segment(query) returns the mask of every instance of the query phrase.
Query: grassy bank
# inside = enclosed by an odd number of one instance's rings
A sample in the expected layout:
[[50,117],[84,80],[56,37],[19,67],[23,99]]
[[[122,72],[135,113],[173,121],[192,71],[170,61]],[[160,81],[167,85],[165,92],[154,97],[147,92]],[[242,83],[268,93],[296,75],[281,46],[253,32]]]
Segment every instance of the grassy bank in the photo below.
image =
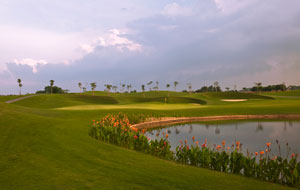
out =
[[[90,92],[83,96],[78,94],[58,95],[42,95],[29,98],[10,104],[0,103],[0,181],[1,189],[141,189],[290,189],[286,187],[239,176],[225,174],[204,169],[187,166],[166,161],[147,155],[96,141],[88,136],[89,125],[93,119],[97,119],[108,113],[119,112],[121,107],[124,113],[151,113],[166,116],[194,116],[240,114],[300,114],[300,101],[296,99],[279,98],[269,99],[257,97],[244,102],[222,102],[221,100],[229,97],[217,97],[206,94],[192,94],[171,92],[169,97],[175,97],[176,101],[166,105],[160,101],[167,97],[168,92],[154,92],[146,93],[146,97],[161,97],[157,101],[141,102],[144,93],[130,94],[108,94],[104,92],[96,92],[97,96],[90,96]],[[57,108],[74,108],[74,106],[94,106],[98,108],[86,110],[78,109],[69,109],[61,110]],[[160,109],[160,106],[178,106],[183,105],[185,109]],[[191,104],[195,99],[206,102],[206,104]],[[105,109],[96,106],[119,106]],[[150,109],[154,105],[158,106],[157,109]],[[130,106],[139,105],[140,109]],[[198,105],[200,108],[191,108]]]

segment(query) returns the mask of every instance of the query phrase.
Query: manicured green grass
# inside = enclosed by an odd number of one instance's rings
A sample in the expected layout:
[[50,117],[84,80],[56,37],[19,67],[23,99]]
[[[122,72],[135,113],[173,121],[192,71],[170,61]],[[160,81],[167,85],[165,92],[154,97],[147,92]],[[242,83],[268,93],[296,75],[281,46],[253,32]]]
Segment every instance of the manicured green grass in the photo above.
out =
[[[300,101],[296,99],[252,99],[246,102],[231,103],[227,102],[221,102],[215,98],[205,97],[200,94],[190,95],[186,93],[171,93],[175,97],[188,97],[207,101],[208,105],[178,104],[165,104],[160,102],[140,103],[129,103],[136,101],[134,97],[143,97],[143,93],[123,95],[117,94],[94,96],[81,96],[77,94],[65,95],[40,95],[9,104],[0,103],[0,189],[122,189],[290,189],[287,187],[247,178],[179,164],[159,159],[155,157],[94,140],[88,136],[89,126],[93,119],[98,119],[108,113],[120,112],[119,107],[113,109],[89,110],[58,110],[52,108],[58,108],[71,106],[126,106],[143,104],[150,106],[185,106],[193,109],[145,109],[125,108],[121,112],[130,113],[150,113],[167,116],[195,116],[241,114],[276,114],[280,113],[289,114],[295,113],[300,115]],[[145,96],[158,97],[164,97],[168,93],[152,92]],[[200,106],[194,109],[193,106]]]
[[291,91],[287,91],[271,92],[264,92],[261,94],[265,95],[280,96],[296,96],[300,97],[300,90],[295,90]]
[[4,102],[15,99],[26,96],[28,95],[20,95],[22,96],[18,95],[13,95],[5,96],[1,95],[0,98],[0,102]]

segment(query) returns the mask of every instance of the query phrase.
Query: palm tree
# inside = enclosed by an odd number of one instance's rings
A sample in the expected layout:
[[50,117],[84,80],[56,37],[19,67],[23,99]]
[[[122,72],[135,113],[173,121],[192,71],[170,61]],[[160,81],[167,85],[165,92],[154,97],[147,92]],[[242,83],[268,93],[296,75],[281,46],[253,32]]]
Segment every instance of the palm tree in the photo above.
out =
[[149,87],[149,91],[151,91],[151,86],[150,85],[154,82],[152,81],[148,82],[147,84]]
[[254,83],[255,85],[257,90],[257,94],[258,93],[260,86],[261,88],[262,83],[260,82],[256,82]]
[[103,85],[106,87],[108,94],[109,95],[110,95],[110,91],[112,87],[112,85],[108,84]]
[[170,84],[167,84],[166,86],[168,90],[168,98],[169,96],[169,90]]
[[80,89],[80,94],[82,94],[82,83],[80,82],[79,81],[78,85]]
[[215,81],[217,82],[214,82],[215,93],[216,91],[217,93],[219,86],[219,82]]
[[158,92],[159,88],[159,83],[160,82],[156,81],[156,89]]
[[180,82],[176,81],[174,83],[174,89],[176,93],[176,87],[179,83]]
[[191,95],[192,91],[192,87],[191,83],[186,84],[188,85],[189,92]]
[[17,81],[19,85],[19,95],[21,95],[21,89],[23,85],[22,86],[21,79],[18,79]]
[[118,89],[118,87],[116,86],[112,86],[112,88],[115,92],[116,93]]
[[96,82],[92,82],[94,83],[90,83],[93,95],[92,93],[93,96],[94,94],[94,90],[96,87]]
[[55,80],[54,82],[54,80],[50,80],[51,94],[53,94],[53,88]]
[[142,85],[141,87],[142,89],[143,95],[145,98],[145,85]]

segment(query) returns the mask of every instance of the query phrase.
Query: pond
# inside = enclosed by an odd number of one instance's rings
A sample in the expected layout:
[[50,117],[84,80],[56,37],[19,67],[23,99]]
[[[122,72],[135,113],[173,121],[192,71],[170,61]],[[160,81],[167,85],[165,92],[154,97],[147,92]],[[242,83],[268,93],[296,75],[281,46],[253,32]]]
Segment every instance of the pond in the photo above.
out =
[[215,145],[221,145],[222,141],[226,140],[226,147],[231,145],[237,141],[240,141],[242,145],[242,150],[245,154],[248,150],[253,153],[266,149],[266,142],[271,142],[271,152],[275,155],[279,155],[278,147],[275,140],[278,140],[281,147],[282,156],[286,155],[287,151],[286,142],[291,149],[290,154],[300,150],[300,121],[246,121],[244,122],[239,122],[219,124],[212,124],[196,123],[175,125],[162,128],[158,128],[147,132],[146,135],[152,139],[158,139],[162,138],[168,132],[168,139],[171,145],[173,151],[181,143],[178,141],[187,139],[189,146],[193,143],[192,137],[195,136],[195,141],[199,141],[200,146],[207,138],[207,144],[211,147]]

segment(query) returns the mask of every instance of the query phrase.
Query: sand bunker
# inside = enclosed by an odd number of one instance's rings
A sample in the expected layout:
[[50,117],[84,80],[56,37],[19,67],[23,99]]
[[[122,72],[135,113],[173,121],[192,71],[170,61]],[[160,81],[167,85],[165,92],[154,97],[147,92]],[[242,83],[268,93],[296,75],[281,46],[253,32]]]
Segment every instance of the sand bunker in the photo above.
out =
[[247,101],[247,99],[223,99],[220,101],[231,102],[240,102]]

